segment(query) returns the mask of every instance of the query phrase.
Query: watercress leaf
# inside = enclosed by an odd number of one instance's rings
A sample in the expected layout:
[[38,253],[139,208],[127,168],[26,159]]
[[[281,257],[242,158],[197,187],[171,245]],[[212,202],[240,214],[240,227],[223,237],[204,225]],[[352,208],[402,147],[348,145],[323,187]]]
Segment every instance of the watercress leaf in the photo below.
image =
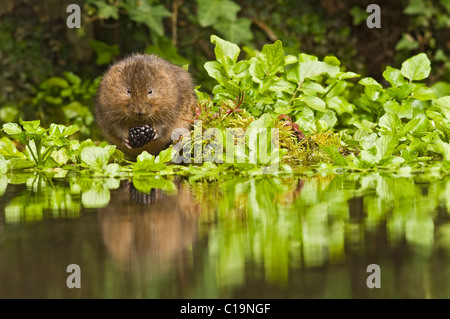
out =
[[397,131],[401,126],[401,121],[398,115],[395,113],[391,111],[387,111],[379,120],[379,127],[391,132],[397,132]]
[[204,67],[207,72],[212,78],[216,79],[218,83],[224,86],[226,85],[228,81],[228,77],[225,70],[221,64],[219,62],[215,61],[209,61],[204,64]]
[[292,55],[286,55],[285,58],[285,65],[293,64],[294,63],[298,61],[298,58],[296,56]]
[[400,70],[389,66],[387,66],[385,71],[382,74],[385,79],[390,83],[392,87],[397,87],[401,85],[406,84],[407,82],[402,75]]
[[340,80],[342,80],[352,78],[360,77],[362,75],[353,72],[347,71],[349,72],[340,72],[335,76]]
[[407,78],[411,81],[417,81],[422,80],[428,77],[430,73],[431,69],[430,65],[430,61],[425,53],[420,53],[408,59],[402,63],[401,72],[402,75]]
[[343,114],[344,113],[348,113],[352,114],[353,112],[354,106],[350,103],[347,100],[347,99],[342,96],[334,96],[326,100],[326,103],[329,108],[333,110],[339,115]]
[[326,103],[321,99],[317,97],[313,96],[307,96],[299,99],[300,100],[306,103],[310,108],[315,109],[321,112],[326,112]]
[[316,130],[315,117],[314,112],[311,108],[307,107],[304,107],[301,112],[297,114],[297,119],[295,123],[299,125],[301,131],[305,132],[306,133],[311,133],[315,131]]
[[399,135],[400,137],[415,130],[420,122],[421,121],[420,117],[415,117],[403,126],[399,131]]
[[330,65],[337,66],[339,67],[341,63],[335,56],[327,56],[324,58],[324,62]]
[[[7,162],[3,156],[4,155],[0,155],[0,176],[4,174],[6,174],[6,173],[8,170]],[[1,193],[0,196],[2,195]]]
[[371,133],[370,135],[362,137],[360,140],[360,144],[363,150],[369,150],[373,147],[374,147],[376,141],[378,137],[379,136],[375,133]]
[[[111,163],[107,165],[105,169],[105,174],[108,176],[115,176],[119,175],[120,171],[120,166],[116,163]],[[111,187],[107,187],[110,189],[111,189]]]
[[5,123],[3,126],[3,131],[9,135],[13,135],[22,133],[22,128],[16,123]]
[[316,120],[319,121],[323,129],[326,130],[333,128],[336,123],[337,123],[337,119],[335,114],[334,111],[330,110],[325,111],[327,112],[318,112],[316,115]]
[[303,62],[318,61],[318,57],[304,53],[300,53],[299,56],[299,62]]
[[284,66],[285,64],[283,47],[281,41],[277,40],[274,44],[265,44],[261,52],[261,58],[264,72],[268,76],[274,75],[279,72],[284,70]]
[[268,128],[269,128],[273,127],[275,120],[275,119],[272,115],[268,113],[265,113],[259,117],[260,118],[250,123],[247,130],[249,131],[253,129]]
[[107,149],[99,146],[90,146],[82,149],[80,155],[81,161],[85,163],[88,167],[96,171],[101,171],[105,168],[108,163],[110,155]]
[[151,154],[146,151],[144,151],[139,155],[137,157],[137,162],[141,162],[142,161],[147,160],[153,163],[154,163],[155,157],[155,156]]
[[152,160],[146,159],[138,162],[133,165],[133,173],[135,174],[144,173],[148,173],[153,172],[151,173],[157,172],[166,168],[166,165],[163,163],[156,163]]
[[224,40],[215,35],[211,35],[211,43],[215,44],[215,50],[214,50],[216,57],[217,61],[224,66],[225,70],[228,70],[229,63],[226,57],[230,58],[233,63],[236,63],[238,57],[240,52],[240,48],[235,44]]
[[39,120],[29,121],[24,121],[21,119],[19,119],[19,122],[22,126],[24,130],[28,133],[40,135],[42,135],[48,130],[44,130],[46,129],[40,127],[40,122]]
[[414,88],[412,92],[412,97],[418,100],[422,101],[431,100],[435,98],[436,96],[433,89],[429,88],[430,87],[423,86],[422,85]]
[[417,151],[409,148],[408,148],[401,150],[401,157],[405,159],[408,162],[415,162],[417,161],[418,153]]
[[376,81],[376,80],[371,77],[366,77],[362,79],[358,82],[358,83],[362,85],[367,87],[368,86],[374,86],[380,89],[382,89],[382,85]]
[[[292,94],[294,93],[296,87],[293,83],[286,81],[282,79],[274,79],[271,84],[269,88],[269,90],[277,92],[286,92]],[[319,90],[318,86],[317,88],[316,86],[315,89]]]
[[172,159],[173,146],[161,151],[157,157],[155,159],[155,163],[166,163],[171,161]]
[[337,165],[346,166],[347,166],[347,163],[344,157],[341,153],[340,154],[336,145],[330,145],[328,146],[322,146],[321,149],[323,149],[333,160]]
[[433,104],[438,106],[442,108],[450,109],[450,96],[445,96],[434,100],[433,103]]
[[331,82],[326,88],[326,93],[325,93],[327,98],[331,98],[335,96],[340,96],[345,90],[347,86],[348,82],[344,81],[338,81],[336,82]]
[[334,77],[339,71],[339,67],[334,65],[331,65],[327,63],[318,61],[310,61],[312,62],[307,62],[299,63],[299,74],[300,82],[305,82],[303,81],[307,78],[311,78],[324,73],[328,73],[331,77]]
[[59,166],[61,166],[67,163],[70,158],[68,154],[68,152],[66,148],[62,148],[58,150],[53,150],[50,156]]
[[290,113],[291,109],[289,106],[289,102],[283,99],[279,99],[275,102],[274,107],[274,109],[275,113],[280,114],[286,114]]
[[249,69],[250,65],[249,61],[248,61],[242,60],[244,61],[240,61],[234,65],[233,64],[232,70],[234,75],[238,78],[245,76],[249,72],[245,72]]
[[391,100],[384,103],[383,107],[386,112],[392,112],[397,114],[399,118],[411,118],[413,114],[413,109],[410,101],[403,101],[401,105],[395,100]]
[[394,134],[384,135],[380,136],[375,143],[375,148],[376,146],[377,151],[376,155],[378,160],[380,160],[386,158],[392,154],[396,148],[398,144],[399,140],[397,135],[395,132]]
[[[13,157],[25,158],[26,157],[24,153],[18,151],[13,142],[13,141],[6,137],[4,137],[0,139],[0,155],[4,155],[6,159]],[[23,133],[19,135],[24,135],[24,133]]]
[[35,165],[34,163],[27,159],[23,158],[12,158],[8,160],[7,159],[7,163],[8,171],[13,170],[21,170],[34,167]]
[[265,75],[265,73],[261,64],[259,60],[255,58],[253,58],[252,57],[251,62],[249,69],[249,72],[252,77],[253,81],[257,83],[261,83]]

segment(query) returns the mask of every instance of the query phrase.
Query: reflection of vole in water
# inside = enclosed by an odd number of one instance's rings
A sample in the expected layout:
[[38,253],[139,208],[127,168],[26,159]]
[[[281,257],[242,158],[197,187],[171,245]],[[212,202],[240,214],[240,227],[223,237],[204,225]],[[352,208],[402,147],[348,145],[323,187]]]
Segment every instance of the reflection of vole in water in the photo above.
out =
[[[134,55],[124,59],[111,66],[104,76],[98,89],[96,107],[96,118],[99,126],[108,142],[114,144],[123,152],[131,157],[135,157],[145,150],[155,155],[170,145],[172,132],[177,128],[190,128],[196,104],[196,98],[191,77],[187,71],[153,55]],[[130,129],[144,126],[153,129],[150,141],[141,147],[137,147],[130,143]]]
[[[123,184],[121,188],[115,192],[109,206],[99,210],[99,219],[103,241],[112,257],[116,260],[123,270],[132,271],[139,269],[145,269],[160,272],[164,272],[173,267],[175,262],[183,259],[186,251],[196,241],[198,229],[197,225],[199,216],[199,209],[189,189],[179,185],[177,195],[168,195],[158,189],[153,189],[151,195],[139,195],[137,190],[131,185]],[[133,203],[133,198],[139,200]],[[148,198],[143,200],[140,196]]]

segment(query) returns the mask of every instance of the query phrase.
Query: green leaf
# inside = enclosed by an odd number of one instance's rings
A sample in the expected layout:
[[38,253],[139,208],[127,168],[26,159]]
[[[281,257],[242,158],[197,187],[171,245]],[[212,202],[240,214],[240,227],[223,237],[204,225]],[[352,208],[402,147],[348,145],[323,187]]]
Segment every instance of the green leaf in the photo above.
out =
[[399,117],[396,113],[391,111],[388,111],[380,118],[379,123],[379,127],[391,132],[397,132],[397,131],[401,126],[401,121]]
[[337,123],[337,119],[335,114],[334,111],[330,110],[325,111],[327,112],[318,112],[316,116],[316,120],[319,121],[320,125],[322,126],[323,130],[327,130],[333,128],[336,123]]
[[394,151],[398,144],[398,138],[397,134],[393,133],[395,134],[383,135],[375,142],[375,146],[377,150],[377,154],[376,155],[378,160],[380,160],[386,158],[391,155]]
[[223,86],[226,86],[228,82],[228,77],[224,68],[219,62],[215,61],[209,61],[204,64],[205,71],[206,70],[208,74],[208,75],[217,80],[218,83]]
[[67,163],[70,158],[68,155],[68,153],[67,149],[63,148],[59,150],[55,150],[51,153],[50,157],[60,166]]
[[[239,47],[235,44],[224,40],[215,35],[211,35],[211,43],[215,44],[215,50],[214,50],[217,61],[225,67],[225,70],[227,70],[231,64],[235,64],[239,55],[240,51]],[[228,62],[232,60],[232,63]]]
[[173,148],[173,146],[170,146],[170,147],[166,149],[161,151],[155,159],[155,163],[166,163],[171,161],[173,157],[173,156],[172,152],[174,151]]
[[339,70],[338,66],[328,64],[324,62],[316,61],[309,61],[307,62],[302,62],[294,64],[294,66],[288,70],[287,76],[288,80],[293,81],[299,83],[303,83],[305,79],[312,78],[322,74],[327,73],[331,77],[335,77]]
[[137,162],[139,162],[147,160],[152,162],[153,164],[155,160],[155,156],[151,154],[146,151],[144,151],[139,155],[137,157]]
[[98,8],[97,15],[100,19],[107,19],[112,18],[116,20],[120,19],[119,18],[119,8],[116,6],[107,4],[105,1],[95,0],[90,0],[89,2],[93,4]]
[[251,21],[246,18],[241,18],[236,21],[224,20],[222,18],[219,22],[214,25],[215,29],[219,31],[224,37],[226,39],[234,43],[241,43],[249,41],[253,38],[253,34],[250,29],[251,25]]
[[82,81],[80,77],[74,73],[72,72],[64,71],[63,74],[68,80],[71,83],[76,85],[80,85]]
[[85,163],[88,167],[96,171],[103,171],[107,165],[110,157],[109,151],[103,147],[95,146],[90,146],[82,149],[80,155],[81,161]]
[[[8,171],[7,161],[5,159],[1,154],[0,157],[0,176],[4,174]],[[0,196],[2,195],[1,193]]]
[[166,168],[166,165],[163,163],[156,163],[151,160],[144,160],[138,162],[134,164],[133,168],[133,172],[134,174],[150,172],[157,172]]
[[267,76],[275,75],[277,73],[284,70],[285,61],[284,56],[283,46],[280,40],[278,40],[274,43],[269,45],[270,44],[265,44],[261,52],[261,57],[264,71]]
[[395,47],[395,50],[398,51],[403,50],[412,51],[417,49],[420,45],[418,41],[413,38],[410,34],[406,33],[404,33],[403,35],[402,33],[402,38],[398,41]]
[[164,29],[162,20],[163,18],[171,16],[171,14],[164,6],[159,4],[157,5],[152,4],[153,0],[128,0],[126,4],[127,10],[131,20],[146,25],[150,30],[154,31],[157,35],[162,36],[164,35]]
[[16,123],[7,123],[3,125],[3,131],[9,135],[13,135],[22,133],[22,128]]
[[10,170],[24,170],[22,169],[30,168],[35,166],[36,165],[27,159],[21,158],[12,158],[8,160],[7,161],[8,172]]
[[90,39],[88,42],[91,47],[96,53],[97,57],[96,61],[97,65],[102,65],[110,63],[113,59],[116,56],[120,53],[119,48],[117,44],[111,45],[109,45],[103,42]]
[[323,149],[333,160],[337,165],[346,166],[347,166],[347,163],[344,157],[340,154],[336,145],[331,145],[327,146],[322,146],[321,149]]
[[430,61],[425,53],[421,53],[408,59],[402,63],[401,72],[402,75],[407,78],[411,81],[417,81],[422,80],[428,77],[430,73],[431,69],[430,65]]
[[237,18],[237,13],[240,11],[241,7],[237,4],[232,1],[226,0],[197,0],[198,5],[197,8],[197,15],[200,26],[205,27],[213,26],[215,24],[221,19],[234,22]]
[[400,105],[397,101],[393,100],[391,100],[386,102],[383,106],[386,112],[391,112],[397,114],[399,118],[411,118],[413,114],[413,109],[410,101],[403,101]]
[[265,128],[269,128],[273,127],[275,120],[275,118],[271,115],[267,113],[265,113],[258,119],[250,123],[247,130]]
[[326,112],[326,103],[321,99],[317,97],[313,96],[307,96],[305,97],[298,98],[311,108],[314,109],[315,109],[321,112]]
[[340,114],[347,113],[352,114],[353,112],[354,106],[350,103],[347,100],[347,99],[341,96],[334,96],[332,98],[328,99],[327,99],[326,103],[330,109],[334,110],[338,115],[342,115]]
[[358,82],[358,83],[362,85],[367,87],[368,86],[373,86],[378,88],[381,89],[383,88],[381,84],[376,81],[376,80],[371,77],[366,77],[362,79]]
[[433,103],[434,104],[442,108],[450,109],[450,96],[445,96],[434,100]]
[[54,76],[55,77],[51,77],[43,82],[39,87],[42,89],[48,89],[52,87],[57,86],[55,87],[65,88],[69,87],[69,83],[63,78]]
[[392,87],[397,87],[407,83],[407,82],[402,75],[400,70],[387,66],[386,69],[382,74],[385,79],[390,83]]
[[420,85],[422,86],[415,87],[412,92],[412,97],[418,100],[423,101],[431,100],[435,98],[436,98],[436,96],[433,89],[432,89],[428,87],[424,86]]

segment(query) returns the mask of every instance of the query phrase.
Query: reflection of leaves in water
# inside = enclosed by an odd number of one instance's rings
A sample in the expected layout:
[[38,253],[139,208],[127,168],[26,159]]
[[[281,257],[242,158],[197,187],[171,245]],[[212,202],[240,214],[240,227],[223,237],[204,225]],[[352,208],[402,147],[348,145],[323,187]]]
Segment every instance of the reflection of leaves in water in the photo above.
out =
[[176,192],[176,187],[174,183],[170,180],[164,179],[165,178],[145,177],[138,177],[133,179],[133,184],[135,188],[141,192],[146,193],[150,193],[152,189],[161,189],[164,191],[171,193]]
[[[235,286],[245,281],[246,267],[249,263],[264,270],[264,276],[266,280],[280,284],[286,284],[291,266],[319,267],[329,263],[342,263],[345,259],[345,242],[363,245],[366,234],[387,233],[387,240],[394,246],[405,241],[408,245],[431,249],[435,241],[436,232],[446,239],[448,233],[435,224],[437,213],[444,205],[448,213],[450,193],[450,180],[438,180],[434,176],[402,177],[385,176],[380,173],[370,173],[306,178],[301,181],[294,178],[263,178],[230,180],[220,186],[220,196],[199,197],[200,202],[204,199],[210,203],[204,206],[216,211],[214,228],[209,232],[209,253],[212,260],[217,260],[215,266],[218,286]],[[204,193],[217,193],[210,184],[207,192],[204,187],[198,187]],[[352,198],[360,198],[351,205]],[[209,217],[206,221],[210,223],[211,214],[205,214]],[[351,216],[361,216],[358,220]]]

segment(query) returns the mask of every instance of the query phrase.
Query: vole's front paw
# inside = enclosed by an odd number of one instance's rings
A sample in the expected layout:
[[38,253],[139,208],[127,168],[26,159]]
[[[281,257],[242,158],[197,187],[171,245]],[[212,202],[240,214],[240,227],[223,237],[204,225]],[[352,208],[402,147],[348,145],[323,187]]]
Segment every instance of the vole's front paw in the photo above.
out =
[[128,138],[124,138],[122,141],[122,142],[127,148],[132,149],[132,148],[129,143],[130,143],[130,142]]

